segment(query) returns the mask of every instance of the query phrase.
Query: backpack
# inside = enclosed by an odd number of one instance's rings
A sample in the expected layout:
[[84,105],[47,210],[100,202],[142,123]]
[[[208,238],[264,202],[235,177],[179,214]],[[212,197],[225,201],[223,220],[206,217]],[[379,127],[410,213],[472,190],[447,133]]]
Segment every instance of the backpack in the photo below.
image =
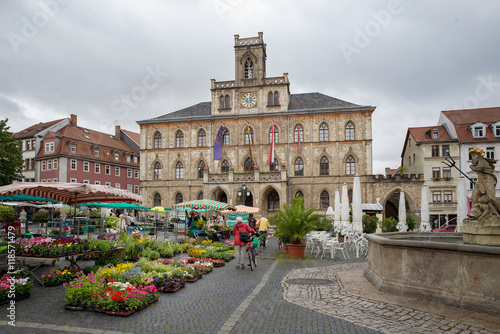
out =
[[247,243],[251,241],[250,237],[248,232],[241,232],[238,227],[237,225],[237,229],[239,233],[239,238],[241,242]]

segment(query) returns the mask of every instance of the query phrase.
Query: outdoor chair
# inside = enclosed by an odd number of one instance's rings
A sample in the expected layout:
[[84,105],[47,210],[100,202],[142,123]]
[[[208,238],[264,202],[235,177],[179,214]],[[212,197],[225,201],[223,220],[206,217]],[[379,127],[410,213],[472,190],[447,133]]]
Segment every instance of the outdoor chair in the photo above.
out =
[[321,256],[322,259],[325,253],[325,252],[329,250],[331,255],[331,259],[335,258],[334,257],[334,247],[338,242],[339,241],[335,238],[331,238],[327,239],[323,239],[322,242],[322,246],[323,250]]
[[346,260],[350,258],[346,248],[346,242],[339,242],[341,243],[336,243],[334,246],[335,256],[337,256],[337,251],[342,253],[343,257],[344,255],[344,260]]

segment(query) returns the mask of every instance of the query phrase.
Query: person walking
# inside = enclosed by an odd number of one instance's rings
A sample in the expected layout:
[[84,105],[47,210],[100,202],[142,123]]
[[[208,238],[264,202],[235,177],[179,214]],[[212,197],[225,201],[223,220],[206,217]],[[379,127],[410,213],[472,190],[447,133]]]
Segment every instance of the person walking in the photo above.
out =
[[255,230],[250,227],[246,224],[243,223],[243,219],[240,217],[236,217],[236,223],[233,228],[233,232],[235,237],[234,243],[235,247],[236,259],[237,263],[236,268],[239,269],[244,269],[244,261],[247,243],[240,240],[240,233],[251,233],[255,234]]
[[266,218],[262,215],[260,215],[258,220],[256,224],[257,224],[259,232],[259,237],[261,237],[262,235],[261,242],[262,247],[266,247],[266,239],[269,226],[269,222],[267,218]]

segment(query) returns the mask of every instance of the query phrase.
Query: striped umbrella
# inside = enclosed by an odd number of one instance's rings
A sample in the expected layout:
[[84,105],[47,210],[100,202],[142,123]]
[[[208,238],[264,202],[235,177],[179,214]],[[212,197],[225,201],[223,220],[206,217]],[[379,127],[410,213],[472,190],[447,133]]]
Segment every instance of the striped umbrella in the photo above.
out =
[[228,210],[232,210],[232,211],[236,210],[235,207],[229,204],[221,202],[210,200],[205,199],[201,200],[195,200],[176,204],[171,207],[172,210],[181,209],[201,209],[217,211]]
[[69,204],[90,202],[88,201],[105,202],[130,201],[138,202],[142,202],[142,196],[134,194],[126,190],[118,189],[108,186],[77,183],[49,182],[20,182],[0,187],[0,195],[5,195],[20,194],[37,196],[49,198],[60,202]]
[[221,211],[221,213],[250,213],[255,214],[259,212],[260,210],[260,208],[253,207],[242,205],[238,205],[234,208],[236,208],[236,211],[226,210]]
[[5,202],[9,201],[14,202],[58,202],[55,200],[42,197],[26,195],[13,194],[13,195],[4,196],[0,196],[0,202]]

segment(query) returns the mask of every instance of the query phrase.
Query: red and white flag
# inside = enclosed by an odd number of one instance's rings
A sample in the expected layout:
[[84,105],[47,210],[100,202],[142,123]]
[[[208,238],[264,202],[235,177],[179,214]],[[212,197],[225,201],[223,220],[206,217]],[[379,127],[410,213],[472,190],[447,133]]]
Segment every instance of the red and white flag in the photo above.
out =
[[274,144],[275,140],[274,133],[274,124],[272,121],[271,134],[271,140],[270,157],[270,162],[271,164],[274,163],[275,157]]

